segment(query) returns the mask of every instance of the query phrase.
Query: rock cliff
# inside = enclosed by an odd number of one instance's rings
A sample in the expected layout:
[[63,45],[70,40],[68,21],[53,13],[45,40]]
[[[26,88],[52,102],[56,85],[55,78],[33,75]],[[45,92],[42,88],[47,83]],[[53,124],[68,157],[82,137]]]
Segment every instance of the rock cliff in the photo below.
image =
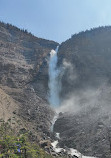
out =
[[[58,52],[59,60],[59,64],[61,64],[64,60],[65,58],[65,61],[70,63],[72,68],[72,74],[69,74],[70,72],[67,73],[67,68],[62,81],[63,87],[62,96],[64,92],[65,92],[69,93],[74,90],[74,91],[80,89],[91,87],[98,87],[104,82],[107,80],[110,82],[111,78],[111,61],[110,63],[111,55],[111,44],[110,46],[111,38],[111,27],[109,26],[105,27],[103,27],[92,29],[89,31],[81,32],[78,34],[73,35],[71,38],[61,44],[59,48],[59,54]],[[73,75],[70,77],[69,79],[69,75]]]
[[61,146],[66,146],[70,147],[75,148],[85,155],[96,156],[102,158],[106,158],[104,157],[111,158],[111,130],[110,126],[111,122],[111,112],[110,114],[111,109],[110,105],[111,83],[110,85],[111,77],[111,44],[110,46],[111,40],[111,26],[108,27],[102,27],[79,33],[79,34],[74,35],[68,40],[62,43],[60,46],[58,55],[59,59],[58,66],[65,66],[64,73],[62,80],[62,89],[61,93],[62,105],[61,109],[63,113],[62,112],[60,116],[56,122],[54,128],[55,132],[59,132],[61,137]]
[[[22,120],[23,126],[29,130],[36,131],[42,133],[44,132],[48,134],[50,127],[52,117],[53,119],[54,112],[48,104],[46,99],[47,91],[47,71],[48,71],[45,67],[46,61],[49,53],[51,49],[55,49],[58,43],[44,39],[38,38],[29,33],[25,30],[21,30],[9,24],[0,23],[0,83],[1,95],[0,114],[0,118],[8,120],[8,119],[12,119],[13,115]],[[40,76],[43,66],[44,68],[44,76]]]
[[[111,148],[111,130],[110,126],[111,120],[111,110],[110,106],[111,98],[111,59],[111,26],[106,27],[102,27],[79,33],[74,35],[69,39],[60,45],[58,55],[58,67],[63,68],[63,74],[61,82],[61,105],[59,117],[55,124],[54,129],[55,132],[60,132],[60,147],[68,147],[75,148],[83,154],[85,155],[96,156],[102,158],[110,158]],[[48,61],[50,49],[55,49],[58,44],[56,42],[38,38],[27,32],[27,30],[21,30],[9,24],[0,23],[0,110],[0,119],[7,121],[18,130],[27,130],[32,133],[39,142],[41,137],[47,139],[50,134],[50,129],[51,121],[54,115],[54,111],[48,104],[47,98],[48,88]]]

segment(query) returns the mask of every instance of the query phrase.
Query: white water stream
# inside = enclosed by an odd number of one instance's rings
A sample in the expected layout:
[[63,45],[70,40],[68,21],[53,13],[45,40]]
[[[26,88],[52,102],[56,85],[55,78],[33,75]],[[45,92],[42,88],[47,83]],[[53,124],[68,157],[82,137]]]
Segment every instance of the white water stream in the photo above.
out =
[[49,102],[52,107],[57,108],[60,104],[60,99],[59,95],[61,90],[61,86],[59,78],[60,70],[58,69],[57,68],[58,57],[57,56],[59,46],[57,46],[56,50],[51,50],[50,54],[49,67],[49,80],[48,84],[49,90],[49,97],[48,95]]
[[67,148],[67,149],[57,147],[57,146],[59,142],[57,139],[56,141],[55,141],[52,143],[50,144],[53,146],[53,150],[57,153],[59,153],[63,151],[67,153],[72,156],[76,156],[78,158],[95,158],[97,157],[85,156],[75,149],[71,148]]

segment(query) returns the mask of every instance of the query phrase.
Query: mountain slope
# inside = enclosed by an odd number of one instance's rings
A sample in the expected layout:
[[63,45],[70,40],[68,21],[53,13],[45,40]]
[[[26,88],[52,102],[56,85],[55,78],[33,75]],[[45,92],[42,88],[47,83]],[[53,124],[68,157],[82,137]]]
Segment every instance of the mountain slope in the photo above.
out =
[[[67,91],[68,90],[69,92],[76,88],[76,89],[90,87],[97,87],[101,85],[101,83],[107,80],[110,82],[111,76],[111,61],[110,63],[111,55],[111,28],[110,26],[108,27],[102,27],[90,30],[90,31],[81,32],[81,33],[73,35],[70,39],[62,43],[59,50],[59,63],[63,63],[62,62],[64,58],[67,62],[70,62],[72,67],[73,67],[73,73],[74,73],[76,77],[74,78],[73,82],[70,82],[68,77],[69,75],[68,73],[64,73],[63,82],[63,91]],[[66,88],[69,87],[69,89]]]
[[58,65],[59,67],[64,66],[64,74],[62,78],[62,86],[61,97],[62,101],[60,111],[62,112],[59,117],[55,124],[54,128],[55,132],[59,132],[61,139],[61,146],[67,146],[73,148],[75,148],[85,155],[96,156],[102,158],[111,158],[111,130],[110,126],[111,122],[111,105],[110,107],[111,99],[111,67],[111,27],[110,26],[106,27],[102,27],[79,33],[79,34],[74,35],[68,40],[62,43],[60,47],[58,55],[59,59]]
[[[64,71],[61,82],[61,105],[60,110],[64,113],[60,113],[59,117],[55,124],[54,128],[55,132],[60,132],[60,143],[61,147],[65,146],[75,148],[85,155],[90,155],[102,158],[110,158],[111,146],[111,132],[110,128],[111,120],[111,109],[110,105],[111,99],[110,100],[111,90],[111,51],[111,27],[101,27],[74,35],[68,40],[62,43],[60,46],[58,54],[58,66]],[[29,33],[25,30],[21,30],[9,24],[0,23],[0,102],[0,108],[2,109],[0,112],[0,119],[10,120],[16,130],[20,130],[25,129],[31,133],[33,133],[34,139],[39,142],[42,139],[49,139],[51,122],[54,115],[54,111],[48,104],[47,98],[48,86],[48,61],[50,49],[55,49],[58,44],[56,42],[38,38]]]
[[[58,44],[58,43],[51,41],[35,37],[30,33],[29,33],[25,30],[21,30],[9,24],[0,23],[0,87],[4,92],[5,93],[9,95],[16,104],[13,103],[13,107],[9,105],[8,110],[7,107],[7,102],[1,102],[0,108],[4,107],[6,109],[5,114],[8,118],[8,115],[7,110],[10,111],[13,113],[13,108],[17,106],[17,114],[23,121],[24,122],[29,122],[30,130],[35,131],[33,130],[40,132],[41,134],[45,131],[48,134],[50,127],[51,121],[53,117],[54,113],[53,111],[46,101],[47,90],[45,87],[46,84],[45,73],[43,78],[40,77],[40,72],[46,62],[46,60],[51,49],[55,49]],[[9,113],[9,117],[13,117],[14,116]],[[2,118],[2,113],[0,117]]]

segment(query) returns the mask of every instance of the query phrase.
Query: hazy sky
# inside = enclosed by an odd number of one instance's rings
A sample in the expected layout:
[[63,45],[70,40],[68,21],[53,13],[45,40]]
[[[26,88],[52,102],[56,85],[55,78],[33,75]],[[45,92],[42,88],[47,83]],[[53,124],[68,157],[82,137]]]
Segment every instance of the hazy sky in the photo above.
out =
[[17,26],[21,28],[24,28],[31,32],[36,36],[60,42],[64,41],[69,38],[72,34],[77,33],[83,30],[104,25],[111,25],[111,0],[0,0],[0,20],[6,22],[10,23]]

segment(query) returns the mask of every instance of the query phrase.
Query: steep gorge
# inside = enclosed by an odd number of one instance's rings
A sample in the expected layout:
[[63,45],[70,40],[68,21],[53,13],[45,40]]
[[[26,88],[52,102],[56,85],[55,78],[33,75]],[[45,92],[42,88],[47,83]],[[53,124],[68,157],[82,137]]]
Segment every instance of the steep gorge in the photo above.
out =
[[[58,111],[61,112],[58,119],[55,124],[54,129],[55,132],[59,132],[61,138],[60,143],[61,147],[67,146],[68,147],[75,148],[85,155],[96,156],[102,158],[110,158],[110,134],[111,112],[110,106],[111,98],[110,100],[111,88],[111,61],[111,27],[100,27],[92,30],[73,35],[72,37],[60,45],[58,53],[58,68],[63,68],[64,72],[61,81],[61,94],[60,92],[61,105]],[[50,126],[55,113],[53,108],[49,106],[47,94],[49,90],[48,85],[48,79],[49,81],[48,72],[50,51],[56,48],[58,44],[56,42],[38,38],[29,33],[25,30],[21,30],[9,24],[0,23],[0,94],[1,98],[0,107],[1,108],[0,115],[1,119],[14,119],[20,121],[15,121],[16,129],[19,130],[23,128],[33,133],[39,141],[43,138],[47,139],[50,134]],[[16,123],[21,121],[21,126]]]

